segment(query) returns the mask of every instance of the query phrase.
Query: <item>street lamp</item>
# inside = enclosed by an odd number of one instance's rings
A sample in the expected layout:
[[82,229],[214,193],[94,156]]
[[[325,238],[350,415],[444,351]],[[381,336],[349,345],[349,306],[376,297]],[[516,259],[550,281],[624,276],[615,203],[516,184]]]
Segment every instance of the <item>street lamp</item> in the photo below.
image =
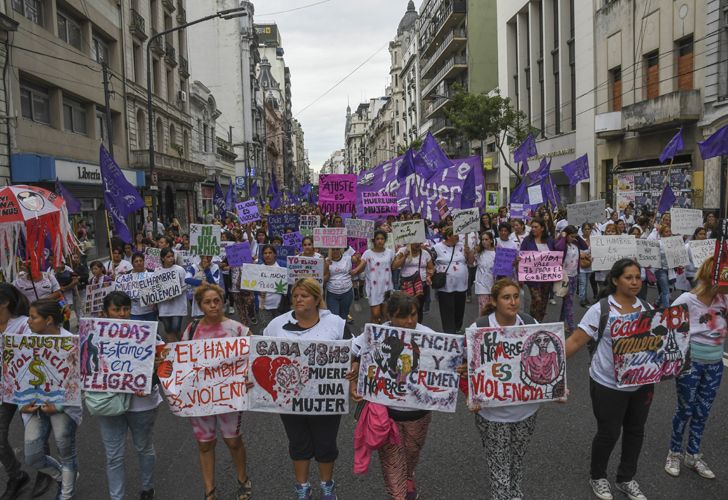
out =
[[[147,103],[148,125],[149,156],[150,188],[151,191],[158,191],[157,178],[155,170],[154,128],[152,94],[151,57],[151,47],[156,40],[170,33],[178,31],[202,22],[217,18],[227,20],[249,15],[244,7],[238,7],[236,8],[222,10],[199,19],[188,22],[152,35],[148,40],[146,49],[147,61]],[[156,193],[152,193],[152,220],[153,224],[152,228],[154,235],[158,234],[157,199]]]

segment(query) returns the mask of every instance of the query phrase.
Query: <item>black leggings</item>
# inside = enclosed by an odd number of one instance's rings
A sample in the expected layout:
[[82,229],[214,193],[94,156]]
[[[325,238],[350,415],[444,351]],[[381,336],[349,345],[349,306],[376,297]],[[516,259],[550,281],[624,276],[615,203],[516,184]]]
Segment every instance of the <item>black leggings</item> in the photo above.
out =
[[466,291],[458,292],[447,292],[437,291],[440,314],[442,323],[443,333],[449,333],[453,334],[462,328],[465,305]]
[[338,456],[337,437],[340,423],[341,415],[302,415],[280,414],[289,442],[289,454],[291,459],[295,461],[315,459],[320,463],[330,463],[335,461]]

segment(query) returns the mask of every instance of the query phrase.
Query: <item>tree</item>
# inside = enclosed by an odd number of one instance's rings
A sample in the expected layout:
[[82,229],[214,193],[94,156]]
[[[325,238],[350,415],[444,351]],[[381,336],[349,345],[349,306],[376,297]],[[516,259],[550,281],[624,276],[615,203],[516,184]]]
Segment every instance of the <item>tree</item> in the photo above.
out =
[[519,183],[522,175],[510,164],[509,157],[504,150],[509,137],[518,145],[534,130],[530,125],[526,116],[523,112],[515,109],[510,98],[501,96],[498,89],[489,94],[484,93],[476,94],[469,93],[461,87],[456,87],[454,96],[444,110],[447,117],[453,124],[456,131],[470,141],[478,140],[483,141],[493,137],[496,147],[500,153],[504,164],[516,177]]
[[399,145],[397,149],[397,156],[402,155],[406,153],[410,148],[416,151],[420,149],[423,143],[422,139],[417,138],[411,141],[409,145]]

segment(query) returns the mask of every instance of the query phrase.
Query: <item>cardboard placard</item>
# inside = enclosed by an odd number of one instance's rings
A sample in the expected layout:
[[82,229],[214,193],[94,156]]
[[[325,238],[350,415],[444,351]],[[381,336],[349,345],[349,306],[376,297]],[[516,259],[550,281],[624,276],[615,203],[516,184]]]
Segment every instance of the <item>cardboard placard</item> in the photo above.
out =
[[527,188],[528,199],[531,206],[539,205],[543,203],[542,185],[536,184]]
[[420,219],[418,220],[414,220],[394,222],[392,225],[392,231],[393,241],[395,245],[404,245],[412,243],[424,243],[426,240],[424,221]]
[[634,258],[637,253],[636,240],[634,236],[630,235],[593,235],[590,239],[591,246],[592,266],[592,271],[606,271],[610,270],[615,262],[623,258]]
[[299,231],[300,223],[300,214],[286,213],[284,214],[271,214],[267,216],[268,229],[268,233],[270,237],[277,235],[280,236],[286,233],[287,228],[293,231]]
[[161,258],[161,249],[153,247],[146,247],[144,253],[145,259],[144,265],[145,269],[153,271],[158,268],[162,267]]
[[665,237],[661,238],[662,245],[669,269],[688,265],[689,259],[688,254],[682,236],[672,236],[670,237]]
[[288,246],[295,247],[298,252],[302,252],[302,241],[304,237],[299,231],[294,231],[296,232],[285,233],[282,235],[284,246]]
[[522,282],[554,282],[563,280],[563,269],[562,265],[563,257],[563,252],[557,251],[523,251],[519,252],[520,260],[518,267],[518,279]]
[[239,203],[235,205],[239,220],[240,220],[241,224],[246,224],[257,221],[261,220],[261,218],[257,204],[256,200],[250,199]]
[[240,288],[246,290],[283,294],[287,294],[288,276],[288,272],[285,267],[261,265],[255,264],[245,264],[241,269],[241,281]]
[[480,214],[478,208],[470,208],[472,209],[457,210],[453,210],[453,234],[463,235],[472,232],[478,232],[480,229]]
[[714,255],[716,243],[716,239],[707,239],[705,240],[692,240],[688,242],[692,259],[692,263],[695,268],[699,269],[703,262]]
[[307,236],[313,236],[313,228],[320,227],[320,216],[316,215],[300,215],[300,223],[299,230],[302,235]]
[[323,287],[324,275],[324,258],[297,256],[290,256],[287,258],[288,280],[288,284],[293,285],[299,279],[310,277],[316,279]]
[[347,248],[347,233],[346,228],[316,228],[313,230],[314,246],[317,248]]
[[604,218],[606,204],[605,200],[594,200],[585,202],[571,204],[567,205],[567,217],[569,224],[579,227],[586,222],[593,224],[597,222],[601,222]]
[[174,298],[182,294],[184,290],[179,278],[179,275],[176,269],[167,269],[161,268],[152,273],[147,273],[145,277],[138,281],[139,293],[139,298],[142,304],[146,306],[160,303]]
[[643,267],[649,267],[658,268],[661,266],[660,245],[659,240],[636,239],[635,243],[636,245],[636,250],[637,262]]
[[244,264],[253,262],[250,244],[246,241],[232,245],[226,248],[226,253],[228,265],[232,267],[239,267]]
[[516,248],[507,248],[499,246],[495,250],[495,256],[493,272],[493,276],[513,277],[514,271],[514,264],[519,252]]
[[361,219],[353,219],[349,218],[344,220],[347,233],[347,237],[352,238],[369,239],[373,238],[375,227],[375,223],[373,220]]
[[90,284],[86,287],[83,313],[85,317],[89,317],[99,315],[103,310],[103,301],[107,294],[115,290],[114,283],[113,281],[103,281],[96,284]]
[[674,207],[670,209],[671,221],[670,226],[673,235],[685,235],[692,236],[696,228],[703,226],[703,215],[702,210],[698,209],[678,208]]
[[205,224],[190,224],[190,255],[207,256],[220,256],[221,226]]
[[389,216],[397,217],[399,215],[397,202],[398,200],[396,194],[373,192],[361,192],[363,212],[360,217],[372,220],[385,219]]
[[320,174],[319,179],[319,205],[323,213],[351,214],[355,212],[356,196],[356,186],[357,178],[356,174]]

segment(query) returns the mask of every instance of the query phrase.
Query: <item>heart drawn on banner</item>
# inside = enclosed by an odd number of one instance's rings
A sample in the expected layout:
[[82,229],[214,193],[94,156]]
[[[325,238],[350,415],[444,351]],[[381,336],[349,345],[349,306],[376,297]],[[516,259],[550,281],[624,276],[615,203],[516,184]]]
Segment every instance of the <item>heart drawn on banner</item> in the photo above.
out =
[[255,359],[252,365],[253,374],[258,384],[270,394],[275,402],[278,397],[278,393],[274,388],[276,381],[276,375],[278,371],[282,366],[291,364],[290,358],[278,357],[273,360],[268,356],[262,356]]

